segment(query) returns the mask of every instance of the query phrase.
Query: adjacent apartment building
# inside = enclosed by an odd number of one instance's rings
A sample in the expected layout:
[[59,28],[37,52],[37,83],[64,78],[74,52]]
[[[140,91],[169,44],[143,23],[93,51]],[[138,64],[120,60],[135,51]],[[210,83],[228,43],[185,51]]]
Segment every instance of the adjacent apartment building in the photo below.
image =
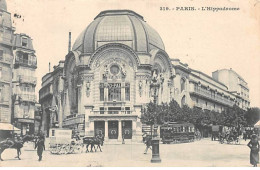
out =
[[7,6],[5,0],[0,0],[0,123],[11,123],[11,108],[12,102],[11,98],[12,92],[12,78],[13,58],[13,54],[12,50],[13,46],[13,34],[15,30],[12,26],[11,18],[11,14],[7,11]]
[[13,80],[13,95],[14,119],[16,126],[22,130],[23,134],[28,133],[34,133],[35,114],[36,104],[37,102],[35,92],[35,87],[37,83],[37,79],[35,75],[35,71],[37,67],[37,60],[33,46],[31,37],[25,34],[14,34],[14,40],[13,51],[14,57]]
[[[7,10],[7,5],[5,0],[0,0],[0,120],[1,126],[0,130],[6,130],[11,128],[17,127],[21,130],[21,134],[33,133],[38,129],[35,124],[39,125],[40,116],[41,112],[39,104],[37,104],[36,99],[35,92],[35,88],[37,81],[35,74],[35,71],[37,67],[37,61],[35,53],[33,46],[31,37],[25,34],[14,34],[15,29],[12,27],[11,14]],[[36,113],[37,117],[34,117]]]

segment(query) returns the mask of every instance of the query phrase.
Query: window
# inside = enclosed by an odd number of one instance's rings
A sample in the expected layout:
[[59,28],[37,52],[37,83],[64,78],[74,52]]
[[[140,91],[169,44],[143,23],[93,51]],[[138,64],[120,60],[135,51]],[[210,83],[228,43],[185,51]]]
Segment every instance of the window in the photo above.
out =
[[207,104],[209,103],[205,102],[206,106],[207,106]]
[[2,68],[0,66],[0,78],[2,78]]
[[0,87],[0,103],[2,100],[2,89]]
[[28,39],[23,37],[22,40],[22,47],[27,47],[28,41]]
[[52,136],[55,136],[55,130],[52,130]]
[[127,83],[125,85],[125,99],[126,101],[130,101],[130,85],[131,84]]
[[108,86],[108,100],[111,101],[121,101],[121,83],[109,83]]
[[104,114],[104,107],[100,107],[100,114]]
[[181,107],[183,107],[186,103],[186,97],[184,95],[181,100]]
[[196,98],[196,102],[198,105],[198,98]]
[[3,58],[4,52],[3,50],[0,50],[0,60],[4,59]]
[[[27,53],[23,53],[23,63],[25,64],[29,64],[28,61],[28,54]],[[31,66],[31,63],[30,64]]]
[[184,89],[185,91],[185,79],[183,77],[181,80],[181,93]]
[[108,110],[108,114],[119,114],[120,110],[121,112],[121,107],[109,107]]
[[126,114],[130,114],[130,107],[125,107]]
[[104,101],[104,83],[100,83],[100,101]]

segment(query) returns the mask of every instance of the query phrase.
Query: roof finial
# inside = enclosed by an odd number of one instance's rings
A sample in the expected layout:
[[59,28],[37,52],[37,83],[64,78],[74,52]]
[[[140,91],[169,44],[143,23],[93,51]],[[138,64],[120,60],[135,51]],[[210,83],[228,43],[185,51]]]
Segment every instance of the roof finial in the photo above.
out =
[[69,39],[68,50],[68,54],[71,50],[71,32],[69,32]]

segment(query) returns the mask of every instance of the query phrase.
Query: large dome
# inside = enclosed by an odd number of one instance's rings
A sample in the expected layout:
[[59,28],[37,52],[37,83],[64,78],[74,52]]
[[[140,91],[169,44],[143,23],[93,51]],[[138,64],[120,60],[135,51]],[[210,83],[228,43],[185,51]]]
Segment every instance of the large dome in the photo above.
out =
[[6,11],[7,11],[7,7],[6,2],[5,0],[0,0],[0,9]]
[[112,43],[121,43],[131,47],[134,51],[139,52],[149,52],[153,49],[159,49],[164,50],[164,45],[161,38],[158,33],[145,22],[142,16],[132,11],[128,10],[107,10],[101,12],[96,16],[94,20],[79,36],[76,40],[73,46],[73,51],[80,51],[83,53],[92,53],[99,47],[105,44]]

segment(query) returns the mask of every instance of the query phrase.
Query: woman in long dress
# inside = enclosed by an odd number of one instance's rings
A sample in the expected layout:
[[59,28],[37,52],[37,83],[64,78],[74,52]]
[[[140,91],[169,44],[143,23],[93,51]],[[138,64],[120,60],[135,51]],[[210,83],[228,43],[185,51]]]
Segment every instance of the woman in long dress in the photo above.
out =
[[259,146],[258,137],[254,134],[253,136],[252,134],[252,139],[250,141],[247,146],[251,149],[250,154],[250,164],[251,164],[255,167],[257,167],[257,165],[259,162]]

